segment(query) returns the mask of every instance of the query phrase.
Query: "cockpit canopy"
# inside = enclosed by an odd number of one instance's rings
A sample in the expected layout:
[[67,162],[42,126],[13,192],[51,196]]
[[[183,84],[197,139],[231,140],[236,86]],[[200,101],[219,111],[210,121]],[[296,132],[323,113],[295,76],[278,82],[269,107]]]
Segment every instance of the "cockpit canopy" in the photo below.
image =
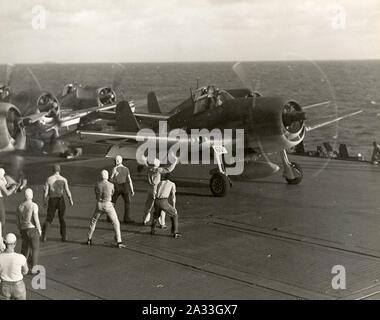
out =
[[231,94],[224,90],[221,90],[214,85],[210,85],[205,87],[200,88],[193,92],[193,101],[195,102],[194,109],[194,114],[200,113],[210,109],[220,107],[225,101],[235,99]]
[[73,82],[74,83],[69,83],[65,85],[62,91],[62,96],[65,96],[71,93],[72,92],[76,91],[78,87],[79,87],[81,86],[77,83]]

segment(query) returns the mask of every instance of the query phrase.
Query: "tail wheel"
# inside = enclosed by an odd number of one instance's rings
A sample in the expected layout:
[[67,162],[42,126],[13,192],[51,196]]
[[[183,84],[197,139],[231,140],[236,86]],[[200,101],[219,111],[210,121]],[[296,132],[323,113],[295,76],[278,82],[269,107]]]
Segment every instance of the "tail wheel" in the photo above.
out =
[[231,187],[231,183],[227,175],[226,175],[219,172],[214,174],[213,174],[210,180],[210,189],[213,195],[217,197],[222,197],[226,196]]
[[285,178],[289,185],[290,184],[295,185],[300,183],[302,181],[303,177],[303,173],[301,168],[297,163],[293,162],[291,162],[291,167],[292,167],[295,178],[293,179]]

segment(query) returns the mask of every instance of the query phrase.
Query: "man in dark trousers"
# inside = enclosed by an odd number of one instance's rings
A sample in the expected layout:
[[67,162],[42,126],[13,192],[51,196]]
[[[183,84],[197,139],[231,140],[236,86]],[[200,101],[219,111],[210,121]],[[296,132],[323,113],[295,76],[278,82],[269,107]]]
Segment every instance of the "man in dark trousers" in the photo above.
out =
[[34,267],[38,265],[39,248],[40,240],[41,232],[42,234],[39,218],[38,211],[39,209],[37,204],[33,200],[33,193],[32,189],[28,188],[25,191],[25,198],[23,202],[18,206],[17,211],[17,224],[19,228],[21,234],[22,240],[21,253],[25,256],[27,260],[30,260],[30,266],[33,274],[34,270]]
[[[171,166],[166,167],[162,167],[159,159],[155,158],[153,161],[153,166],[149,165],[147,158],[143,158],[143,161],[148,168],[147,179],[148,177],[148,185],[149,183],[148,189],[147,196],[145,204],[144,209],[143,225],[148,225],[151,218],[151,212],[154,207],[154,201],[156,194],[157,186],[161,180],[161,174],[167,174],[172,172],[177,164],[179,160],[173,153],[171,158],[174,158],[174,162],[169,165]],[[165,226],[165,220],[162,216],[161,223]]]
[[121,156],[117,155],[115,159],[115,167],[113,168],[110,180],[114,183],[115,189],[114,193],[112,197],[112,201],[116,207],[117,198],[121,195],[124,201],[124,216],[123,220],[125,224],[131,223],[135,222],[130,218],[130,212],[131,196],[134,196],[134,192],[132,180],[130,174],[129,169],[122,164],[123,160]]
[[60,175],[60,165],[55,164],[53,168],[53,175],[48,178],[45,184],[44,193],[44,206],[45,208],[47,203],[47,216],[44,224],[42,230],[42,240],[44,243],[47,239],[47,232],[49,227],[54,219],[55,213],[58,209],[58,214],[60,225],[60,232],[62,241],[67,241],[66,228],[66,224],[64,218],[66,207],[64,197],[65,192],[72,207],[73,203],[72,196],[68,184],[67,179]]
[[168,180],[168,175],[166,174],[161,182],[157,185],[156,194],[154,202],[154,208],[153,219],[151,227],[151,234],[154,235],[156,226],[157,226],[161,211],[163,211],[170,216],[172,223],[171,230],[173,237],[177,238],[182,236],[178,230],[178,215],[177,211],[175,207],[176,203],[176,185],[172,181]]

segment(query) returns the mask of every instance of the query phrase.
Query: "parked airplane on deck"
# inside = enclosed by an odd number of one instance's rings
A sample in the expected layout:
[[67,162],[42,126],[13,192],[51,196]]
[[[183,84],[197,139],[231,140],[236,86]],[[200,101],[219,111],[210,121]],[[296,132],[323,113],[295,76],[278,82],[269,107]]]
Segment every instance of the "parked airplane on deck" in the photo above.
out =
[[[47,146],[50,151],[64,152],[67,148],[61,140],[58,140],[62,132],[66,133],[71,126],[75,126],[73,130],[77,129],[77,125],[84,126],[91,123],[97,118],[96,114],[101,111],[111,110],[116,107],[116,95],[114,91],[111,87],[104,87],[87,86],[83,87],[77,84],[69,84],[65,85],[63,91],[58,95],[42,89],[37,80],[36,81],[38,88],[28,89],[17,93],[12,91],[11,86],[12,77],[14,70],[14,66],[8,65],[5,83],[0,85],[0,152],[8,152],[29,150],[30,151],[42,151]],[[28,69],[33,76],[32,72]]]

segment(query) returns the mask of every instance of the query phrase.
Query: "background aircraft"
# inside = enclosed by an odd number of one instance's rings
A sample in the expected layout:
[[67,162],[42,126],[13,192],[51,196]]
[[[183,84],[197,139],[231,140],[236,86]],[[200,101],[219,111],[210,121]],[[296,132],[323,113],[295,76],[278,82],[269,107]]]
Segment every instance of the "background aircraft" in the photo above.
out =
[[[62,133],[67,133],[70,126],[74,131],[78,125],[82,127],[91,125],[97,118],[97,112],[113,109],[116,105],[116,93],[111,87],[82,86],[74,83],[65,85],[61,93],[57,95],[42,89],[38,81],[31,70],[27,67],[28,72],[32,76],[37,87],[16,93],[11,90],[11,83],[15,69],[14,65],[7,65],[5,82],[0,85],[0,153],[25,150],[32,151],[45,151],[55,153],[63,153],[68,149],[62,141],[58,139]],[[114,86],[120,84],[120,76],[116,76]]]

